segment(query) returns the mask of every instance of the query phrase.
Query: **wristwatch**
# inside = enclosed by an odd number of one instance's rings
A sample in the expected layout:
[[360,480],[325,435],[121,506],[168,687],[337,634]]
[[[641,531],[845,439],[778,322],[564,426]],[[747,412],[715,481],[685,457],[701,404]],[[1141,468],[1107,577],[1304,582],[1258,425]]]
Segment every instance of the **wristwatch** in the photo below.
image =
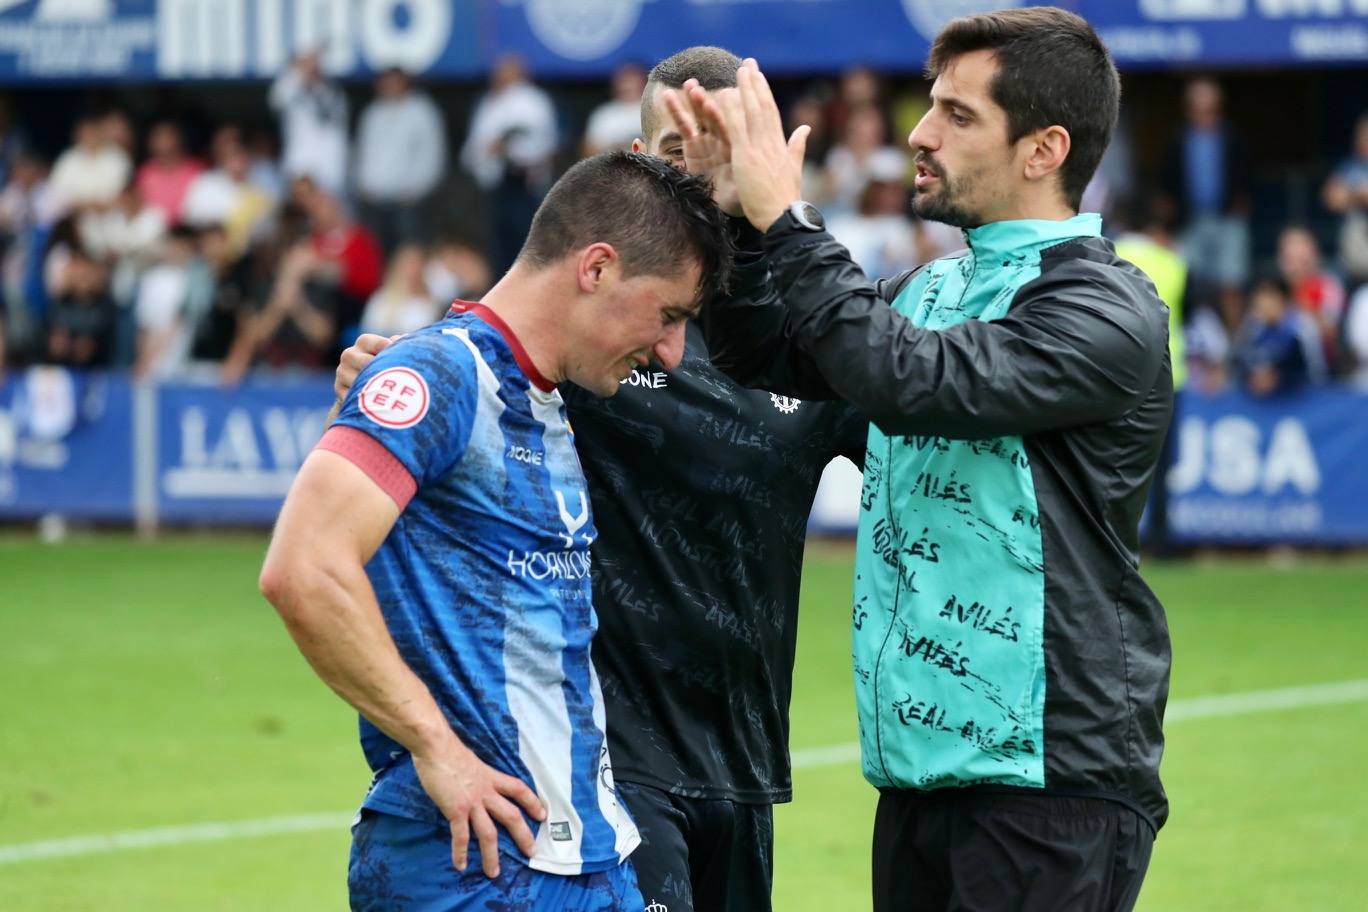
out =
[[797,200],[790,205],[787,211],[796,227],[809,231],[816,232],[825,230],[825,223],[822,214],[818,208],[809,202],[802,200]]

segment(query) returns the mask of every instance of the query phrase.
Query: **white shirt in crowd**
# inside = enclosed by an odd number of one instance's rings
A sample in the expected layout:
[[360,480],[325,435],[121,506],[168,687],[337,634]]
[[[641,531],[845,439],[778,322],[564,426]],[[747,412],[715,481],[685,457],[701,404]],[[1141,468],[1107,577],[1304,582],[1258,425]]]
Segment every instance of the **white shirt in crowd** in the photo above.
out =
[[831,187],[831,199],[828,206],[829,214],[855,209],[861,193],[871,179],[888,179],[889,174],[900,177],[907,171],[907,157],[903,152],[892,146],[881,146],[862,158],[858,157],[845,145],[837,145],[830,150],[824,162]]
[[410,90],[397,99],[376,99],[363,110],[358,126],[355,154],[356,184],[362,197],[382,202],[409,202],[421,199],[437,186],[446,168],[447,144],[445,125],[439,110],[427,95]]
[[[461,154],[461,161],[484,189],[493,189],[504,177],[506,159],[528,171],[545,173],[539,177],[549,178],[550,159],[557,143],[557,131],[554,107],[548,94],[530,83],[522,82],[486,94],[479,102],[472,117],[469,134]],[[505,154],[501,155],[493,148],[501,139],[505,141]]]
[[1364,285],[1357,290],[1350,299],[1344,325],[1344,337],[1346,346],[1356,365],[1352,378],[1353,384],[1361,389],[1368,390],[1368,285]]
[[140,264],[150,263],[159,255],[162,242],[169,227],[164,211],[154,206],[145,205],[132,215],[119,208],[98,212],[90,212],[81,217],[78,228],[82,242],[87,251],[97,258],[110,258],[131,257]]
[[597,152],[618,149],[628,150],[640,133],[640,103],[618,100],[611,100],[596,107],[588,119],[585,134],[585,143],[590,151]]
[[334,84],[324,81],[307,82],[293,66],[277,77],[270,90],[269,102],[281,118],[282,148],[282,167],[287,178],[306,176],[330,193],[341,195],[345,187],[348,150],[348,105],[345,94]]
[[160,263],[151,267],[143,274],[139,283],[135,308],[135,320],[139,330],[153,336],[170,335],[146,369],[149,377],[166,378],[176,375],[188,362],[191,340],[191,328],[187,310],[190,288],[190,269],[184,264]]
[[416,294],[406,294],[400,291],[388,290],[382,287],[371,296],[363,312],[360,322],[360,331],[388,336],[396,334],[409,333],[434,323],[442,316],[443,307],[432,296]]
[[200,227],[223,224],[236,208],[245,190],[244,185],[234,179],[223,169],[206,170],[195,177],[187,189],[182,206],[181,218],[187,224]]
[[107,144],[94,151],[88,151],[78,146],[73,146],[61,154],[54,165],[48,181],[48,187],[63,212],[85,205],[99,205],[111,203],[128,183],[132,172],[131,162],[126,152],[116,145]]
[[855,212],[834,216],[828,223],[828,229],[833,238],[846,247],[854,261],[871,281],[881,277],[888,277],[919,265],[915,228],[907,216],[891,214],[863,215]]

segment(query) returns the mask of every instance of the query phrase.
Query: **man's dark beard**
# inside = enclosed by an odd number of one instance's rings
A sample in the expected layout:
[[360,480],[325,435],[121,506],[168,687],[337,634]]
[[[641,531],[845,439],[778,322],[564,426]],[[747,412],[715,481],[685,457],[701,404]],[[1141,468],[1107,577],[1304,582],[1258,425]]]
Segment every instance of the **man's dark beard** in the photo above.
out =
[[940,222],[956,227],[967,229],[978,228],[982,223],[982,217],[963,209],[952,200],[951,183],[947,177],[939,175],[940,193],[932,194],[915,191],[912,202],[912,209],[921,219]]

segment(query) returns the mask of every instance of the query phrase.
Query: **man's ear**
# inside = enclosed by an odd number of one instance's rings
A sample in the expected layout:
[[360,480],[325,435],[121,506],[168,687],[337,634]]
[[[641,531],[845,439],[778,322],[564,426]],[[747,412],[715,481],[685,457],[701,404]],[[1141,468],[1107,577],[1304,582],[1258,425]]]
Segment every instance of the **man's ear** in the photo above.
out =
[[579,289],[585,294],[594,294],[615,280],[620,266],[619,255],[613,246],[605,242],[596,242],[583,249],[577,259],[577,277]]
[[641,153],[645,152],[647,148],[645,142],[639,137],[633,139],[631,146],[631,151],[635,153]]
[[1034,132],[1023,139],[1030,143],[1025,163],[1024,176],[1029,180],[1040,180],[1057,173],[1064,163],[1071,148],[1071,138],[1066,129],[1058,125],[1052,125]]

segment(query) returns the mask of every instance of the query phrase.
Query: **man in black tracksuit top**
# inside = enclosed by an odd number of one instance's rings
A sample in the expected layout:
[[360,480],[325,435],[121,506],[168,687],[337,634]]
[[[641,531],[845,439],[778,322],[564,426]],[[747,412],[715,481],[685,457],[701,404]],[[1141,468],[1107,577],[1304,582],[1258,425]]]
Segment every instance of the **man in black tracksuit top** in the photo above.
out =
[[[740,387],[711,363],[700,323],[689,324],[682,362],[668,374],[654,365],[636,370],[608,400],[568,384],[561,387],[590,492],[598,539],[593,546],[593,599],[600,626],[592,650],[603,689],[614,780],[644,839],[631,858],[650,912],[764,912],[769,909],[772,877],[772,804],[791,800],[788,725],[801,567],[807,523],[823,468],[838,454],[862,461],[869,422],[844,402],[802,400]],[[710,90],[735,85],[740,59],[720,48],[696,47],[672,56],[652,70],[643,100],[643,139],[635,147],[683,165],[682,136],[659,101],[662,86],[678,88],[691,78]],[[343,389],[384,339],[364,335],[345,356],[337,375]],[[733,224],[743,244],[758,244],[758,233],[739,217]]]
[[1038,6],[955,19],[932,44],[932,107],[908,138],[917,158],[917,213],[964,228],[969,249],[872,286],[822,226],[820,213],[800,199],[803,127],[786,141],[776,105],[753,60],[738,75],[738,90],[665,97],[685,132],[690,162],[730,162],[745,215],[764,236],[738,262],[737,292],[708,308],[714,359],[742,381],[797,396],[840,395],[869,417],[853,605],[853,662],[864,776],[882,791],[874,827],[874,910],[1125,910],[1134,905],[1168,803],[1158,775],[1170,656],[1164,611],[1138,573],[1138,522],[1172,412],[1172,386],[1167,343],[1168,312],[1143,272],[1117,257],[1095,214],[1078,213],[1079,200],[1115,126],[1120,83],[1107,50],[1084,20],[1063,10]]

